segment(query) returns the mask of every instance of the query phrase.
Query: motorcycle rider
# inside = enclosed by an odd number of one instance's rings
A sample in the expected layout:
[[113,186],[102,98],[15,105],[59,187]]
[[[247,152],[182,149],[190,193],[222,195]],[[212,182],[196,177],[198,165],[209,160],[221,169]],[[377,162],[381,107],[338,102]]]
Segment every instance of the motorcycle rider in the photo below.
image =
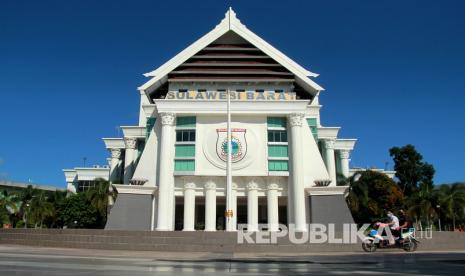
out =
[[392,235],[396,237],[400,237],[400,235],[399,226],[400,226],[398,217],[395,216],[392,211],[388,211],[387,213],[388,219],[389,217],[389,222],[387,223],[390,228]]
[[399,218],[400,230],[401,234],[400,239],[401,241],[403,239],[402,234],[405,230],[408,231],[409,231],[410,228],[413,228],[413,223],[410,217],[403,209],[400,209],[399,212]]
[[413,227],[413,223],[410,217],[405,212],[403,209],[400,209],[399,214],[399,220],[400,228],[403,229],[408,229]]

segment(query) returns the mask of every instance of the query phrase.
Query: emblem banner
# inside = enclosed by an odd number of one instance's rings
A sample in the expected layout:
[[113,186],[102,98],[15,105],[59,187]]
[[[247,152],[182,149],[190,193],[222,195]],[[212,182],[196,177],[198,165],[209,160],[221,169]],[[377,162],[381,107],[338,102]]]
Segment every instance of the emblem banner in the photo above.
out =
[[[247,153],[246,129],[238,128],[231,128],[231,142],[232,146],[231,161],[234,163],[241,161],[245,157]],[[227,160],[228,149],[227,140],[227,129],[221,128],[223,129],[217,129],[217,136],[216,151],[218,156],[222,161],[226,162]]]

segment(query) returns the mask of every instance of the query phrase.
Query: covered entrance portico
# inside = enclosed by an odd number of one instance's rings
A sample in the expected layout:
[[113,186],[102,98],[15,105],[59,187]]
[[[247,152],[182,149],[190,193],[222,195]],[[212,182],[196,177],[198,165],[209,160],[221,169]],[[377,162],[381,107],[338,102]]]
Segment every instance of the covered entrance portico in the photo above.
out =
[[[233,186],[233,217],[235,228],[240,224],[245,224],[245,229],[252,231],[264,230],[277,231],[279,223],[287,225],[287,210],[288,202],[286,185],[287,177],[262,177],[258,178],[240,177],[236,177]],[[174,226],[174,230],[193,231],[199,230],[210,231],[225,230],[225,220],[226,200],[224,190],[224,179],[219,178],[185,177],[178,177],[176,183],[183,187],[182,190],[176,185],[175,217]],[[268,224],[264,229],[259,229],[259,224]]]
[[[237,225],[247,225],[242,229],[249,229],[251,224],[252,229],[263,230],[276,229],[269,225],[267,198],[265,197],[257,197],[258,205],[256,210],[256,214],[251,214],[251,220],[248,221],[249,213],[255,210],[248,210],[247,197],[237,197],[236,225],[236,229],[238,229]],[[206,215],[207,215],[205,201],[205,197],[201,196],[195,198],[194,217],[192,218],[185,218],[184,215],[185,209],[190,207],[184,205],[184,197],[176,197],[175,218],[175,225],[174,229],[177,231],[205,231]],[[218,231],[225,230],[226,219],[224,213],[226,209],[226,198],[222,196],[216,198],[216,211],[214,223],[215,228],[206,231]],[[278,197],[278,211],[277,215],[279,224],[287,225],[287,196],[282,197]],[[252,227],[258,224],[267,225],[267,226],[261,229]],[[188,228],[189,224],[192,224],[192,220],[193,218],[194,229]],[[185,224],[185,219],[189,220],[186,225]],[[208,215],[211,215],[211,210],[209,210]],[[192,211],[187,212],[192,214]]]

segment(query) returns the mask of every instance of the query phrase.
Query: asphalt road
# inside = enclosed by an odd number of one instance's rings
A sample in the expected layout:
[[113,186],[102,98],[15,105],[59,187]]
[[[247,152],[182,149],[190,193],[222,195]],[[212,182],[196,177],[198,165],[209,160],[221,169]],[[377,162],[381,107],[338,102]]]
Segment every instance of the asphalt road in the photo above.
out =
[[428,252],[404,253],[399,251],[389,252],[378,252],[370,254],[359,253],[339,255],[335,253],[319,255],[277,256],[253,255],[247,254],[228,256],[219,254],[173,253],[160,252],[100,251],[93,250],[40,248],[2,245],[0,249],[0,275],[109,275],[113,276],[126,275],[199,275],[209,274],[220,275],[261,275],[284,274],[290,275],[311,274],[319,275],[323,274],[342,275],[350,274],[367,275],[465,275],[465,252],[448,253]]

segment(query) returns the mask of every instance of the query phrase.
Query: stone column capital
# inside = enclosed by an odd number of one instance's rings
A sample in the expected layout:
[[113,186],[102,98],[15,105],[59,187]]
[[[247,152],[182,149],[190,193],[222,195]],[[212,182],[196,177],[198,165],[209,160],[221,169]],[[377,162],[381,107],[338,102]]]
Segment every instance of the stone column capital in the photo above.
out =
[[204,185],[205,190],[216,190],[216,184],[213,182],[210,181],[208,182]]
[[124,139],[125,145],[126,148],[129,149],[135,149],[137,144],[137,139],[132,137],[129,137]]
[[349,159],[350,155],[350,152],[352,151],[348,150],[339,150],[339,155],[341,159]]
[[289,115],[289,123],[291,127],[292,127],[296,126],[301,127],[303,123],[303,119],[305,116],[305,114],[303,113],[293,113]]
[[267,189],[270,190],[277,190],[279,189],[279,185],[275,183],[271,183],[267,185]]
[[164,112],[160,114],[161,119],[161,123],[162,125],[166,125],[173,126],[174,125],[176,116],[175,113],[169,112]]
[[114,148],[110,149],[111,154],[111,158],[114,159],[120,159],[120,158],[122,154],[122,150],[118,148]]
[[187,190],[192,190],[196,188],[196,187],[195,183],[191,182],[184,184],[184,189]]
[[335,141],[336,143],[335,139],[327,139],[323,140],[324,142],[325,148],[328,149],[334,149],[335,145]]
[[251,182],[247,184],[247,188],[249,191],[253,190],[257,190],[259,189],[259,185],[255,182]]

